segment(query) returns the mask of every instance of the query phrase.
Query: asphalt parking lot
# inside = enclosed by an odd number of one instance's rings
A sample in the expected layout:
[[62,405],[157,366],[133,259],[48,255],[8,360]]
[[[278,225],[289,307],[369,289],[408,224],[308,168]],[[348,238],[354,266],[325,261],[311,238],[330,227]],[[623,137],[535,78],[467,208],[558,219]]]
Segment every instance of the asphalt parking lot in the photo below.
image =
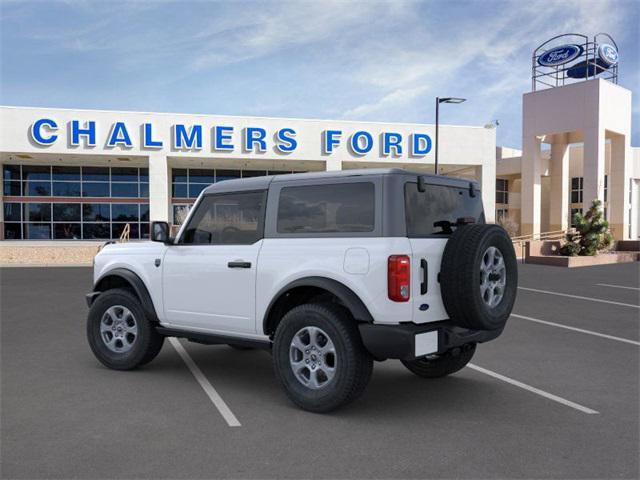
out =
[[175,349],[168,341],[156,360],[143,369],[130,372],[109,371],[93,358],[86,341],[84,293],[91,288],[91,269],[71,268],[13,268],[0,270],[1,402],[1,452],[2,478],[540,478],[639,478],[640,281],[638,263],[568,270],[521,264],[518,300],[504,334],[496,341],[480,346],[471,366],[446,379],[426,380],[414,376],[395,361],[376,363],[371,383],[363,398],[346,408],[327,415],[310,414],[294,408],[275,382],[269,352],[237,351],[225,346],[203,346],[182,341],[186,352],[227,405],[241,426],[230,427]]

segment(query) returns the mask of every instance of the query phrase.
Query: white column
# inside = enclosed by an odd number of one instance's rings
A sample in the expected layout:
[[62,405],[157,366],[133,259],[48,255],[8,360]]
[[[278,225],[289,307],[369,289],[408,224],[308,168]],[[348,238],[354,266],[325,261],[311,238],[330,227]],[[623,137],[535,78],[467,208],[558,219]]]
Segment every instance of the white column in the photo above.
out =
[[521,165],[522,184],[521,203],[521,235],[527,235],[540,233],[541,205],[541,177],[542,171],[541,148],[541,140],[535,135],[524,136],[523,143],[523,153]]
[[150,218],[151,221],[165,221],[169,222],[171,218],[170,213],[170,191],[171,187],[170,180],[170,172],[166,155],[161,153],[149,154],[149,186]]
[[629,201],[630,189],[631,168],[632,162],[629,136],[625,135],[616,135],[612,138],[611,147],[610,171],[609,175],[608,190],[609,216],[611,232],[616,240],[621,240],[629,238],[629,213],[630,205]]
[[551,189],[550,194],[550,210],[549,214],[550,222],[549,231],[566,230],[568,226],[569,184],[569,151],[566,134],[560,134],[555,136],[551,149],[550,172]]
[[338,158],[327,158],[326,163],[326,171],[337,171],[342,170],[342,161]]
[[475,167],[475,176],[479,183],[481,189],[481,193],[485,215],[485,219],[487,223],[495,223],[495,217],[496,171],[495,157],[491,160],[488,160],[485,164]]
[[605,130],[597,126],[584,130],[583,176],[583,211],[586,212],[590,207],[593,200],[598,198],[602,203],[604,200],[604,185],[605,163]]

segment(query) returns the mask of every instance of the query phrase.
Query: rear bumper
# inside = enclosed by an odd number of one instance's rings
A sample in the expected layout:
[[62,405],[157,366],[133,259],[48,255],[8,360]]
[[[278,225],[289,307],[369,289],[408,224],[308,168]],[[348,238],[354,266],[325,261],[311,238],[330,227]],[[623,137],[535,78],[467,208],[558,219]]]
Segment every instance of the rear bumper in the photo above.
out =
[[379,325],[368,323],[360,323],[359,328],[364,345],[374,358],[379,360],[386,359],[395,359],[410,360],[430,354],[438,354],[469,343],[482,343],[495,339],[502,333],[502,329],[488,331],[482,330],[471,330],[453,325],[448,321],[420,325],[412,324],[386,325]]

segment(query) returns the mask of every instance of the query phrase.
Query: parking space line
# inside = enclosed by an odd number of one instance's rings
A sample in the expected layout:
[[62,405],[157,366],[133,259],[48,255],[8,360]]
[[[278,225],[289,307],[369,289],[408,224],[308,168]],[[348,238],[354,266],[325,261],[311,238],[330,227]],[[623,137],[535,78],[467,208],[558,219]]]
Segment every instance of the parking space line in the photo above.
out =
[[634,345],[640,346],[640,342],[623,338],[600,333],[588,330],[578,328],[543,320],[512,313],[511,316],[521,319],[547,325],[565,329],[582,333],[588,334],[621,342],[628,343]]
[[640,305],[630,304],[624,303],[601,299],[581,296],[549,291],[531,288],[518,286],[518,289],[528,291],[553,295],[566,297],[595,302],[604,303],[622,306],[640,309]]
[[469,363],[467,367],[510,384],[531,392],[584,413],[589,414],[599,414],[599,412],[584,406],[547,392],[524,383],[505,376],[473,364]]
[[236,418],[222,398],[208,380],[186,351],[178,339],[171,337],[168,340],[185,363],[195,378],[203,389],[214,405],[230,427],[237,427],[241,426],[240,422]]
[[601,283],[597,283],[596,286],[603,286],[607,287],[623,289],[627,289],[631,290],[640,291],[640,288],[636,287],[624,286],[620,285],[608,284]]

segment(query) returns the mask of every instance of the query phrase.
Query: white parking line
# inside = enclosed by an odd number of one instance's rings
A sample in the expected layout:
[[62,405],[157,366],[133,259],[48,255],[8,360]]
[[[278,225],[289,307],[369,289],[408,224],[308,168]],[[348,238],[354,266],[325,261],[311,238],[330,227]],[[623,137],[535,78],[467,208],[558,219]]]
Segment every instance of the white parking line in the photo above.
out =
[[584,413],[589,414],[599,414],[599,412],[579,404],[570,401],[561,397],[552,394],[505,376],[484,368],[478,366],[474,364],[469,363],[467,367],[490,376],[531,392]]
[[518,286],[518,289],[540,293],[566,297],[595,302],[604,303],[622,306],[640,309],[640,305],[630,304],[624,303],[601,299],[581,296],[561,293],[557,292],[543,290],[525,287]]
[[512,313],[511,316],[521,319],[530,321],[542,324],[556,327],[578,332],[592,335],[608,339],[640,346],[640,342],[623,338],[600,333],[592,331],[569,326],[548,321],[538,319],[517,314]]
[[240,423],[224,401],[186,351],[178,339],[171,337],[170,336],[169,341],[185,363],[193,375],[227,423],[231,427],[238,427],[242,425]]
[[614,288],[625,289],[640,291],[640,288],[636,287],[624,286],[620,285],[608,284],[598,283],[597,286],[602,286]]

